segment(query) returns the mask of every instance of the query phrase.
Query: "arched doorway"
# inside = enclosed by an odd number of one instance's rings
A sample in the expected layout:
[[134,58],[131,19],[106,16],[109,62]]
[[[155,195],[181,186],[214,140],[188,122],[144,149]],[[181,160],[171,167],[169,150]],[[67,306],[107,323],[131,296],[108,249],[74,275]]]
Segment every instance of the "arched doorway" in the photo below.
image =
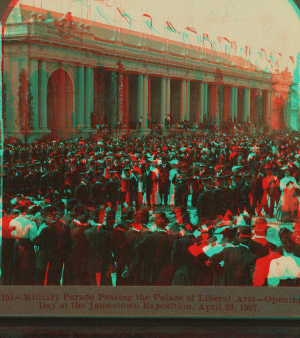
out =
[[47,128],[52,131],[54,136],[69,136],[72,132],[73,122],[72,124],[73,103],[73,99],[74,93],[72,83],[70,77],[64,69],[58,69],[52,73],[48,81],[47,90]]

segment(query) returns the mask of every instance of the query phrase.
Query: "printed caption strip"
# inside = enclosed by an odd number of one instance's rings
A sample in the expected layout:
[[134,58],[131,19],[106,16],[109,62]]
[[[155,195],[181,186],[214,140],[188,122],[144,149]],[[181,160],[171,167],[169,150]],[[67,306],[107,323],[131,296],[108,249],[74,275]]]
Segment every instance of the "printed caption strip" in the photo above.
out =
[[132,287],[52,287],[1,287],[0,301],[1,303],[0,314],[7,316],[83,316],[128,317],[132,316],[147,317],[165,317],[169,316],[180,317],[230,317],[245,318],[249,317],[270,318],[298,318],[300,313],[300,293],[299,288],[265,288],[243,287],[161,287]]

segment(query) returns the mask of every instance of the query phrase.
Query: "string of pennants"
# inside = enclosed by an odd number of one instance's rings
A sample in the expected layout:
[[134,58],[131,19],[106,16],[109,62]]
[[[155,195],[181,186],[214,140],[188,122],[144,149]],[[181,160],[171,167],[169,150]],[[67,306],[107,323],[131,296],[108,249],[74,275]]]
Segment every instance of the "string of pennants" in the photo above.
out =
[[[176,26],[169,20],[165,20],[164,29],[168,32],[178,35],[182,34],[182,43],[188,42],[192,46],[190,36],[196,35],[198,43],[202,45],[216,51],[217,47],[217,43],[220,45],[224,44],[225,53],[236,55],[238,48],[236,42],[231,40],[226,37],[218,36],[217,38],[217,42],[211,39],[208,34],[204,33],[200,36],[193,26],[188,26],[184,28],[184,32],[180,32]],[[70,0],[70,4],[76,2],[80,3],[86,7],[91,7],[90,2],[94,1],[96,11],[104,20],[109,25],[112,21],[105,13],[102,7],[112,7],[112,1],[108,0]],[[262,48],[258,53],[261,61],[265,61],[271,70],[272,71],[279,68],[279,64],[283,57],[283,53],[278,53],[277,59],[275,62],[272,53],[268,54],[265,49]],[[149,30],[158,34],[162,33],[155,27],[155,23],[152,17],[149,13],[142,13],[144,23]],[[132,29],[132,23],[133,21],[130,15],[120,8],[121,7],[116,6],[117,11],[123,21]],[[240,56],[250,62],[250,56],[252,55],[249,44],[239,49]],[[294,67],[295,61],[293,56],[289,56],[288,58]],[[257,61],[256,64],[258,66]]]

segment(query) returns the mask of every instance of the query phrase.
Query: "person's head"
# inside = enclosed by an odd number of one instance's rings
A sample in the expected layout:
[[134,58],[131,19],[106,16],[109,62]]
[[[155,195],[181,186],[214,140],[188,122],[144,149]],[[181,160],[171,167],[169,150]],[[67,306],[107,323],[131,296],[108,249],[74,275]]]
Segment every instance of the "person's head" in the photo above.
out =
[[78,204],[74,207],[73,211],[74,217],[79,220],[84,220],[86,216],[86,212],[85,208],[82,204]]
[[224,241],[227,242],[233,242],[236,238],[237,232],[236,234],[236,229],[232,228],[226,228],[222,233]]
[[42,215],[43,220],[44,218],[45,223],[49,225],[50,224],[56,220],[56,215],[55,210],[51,205],[47,205],[47,206],[43,208],[41,213]]
[[61,200],[60,200],[56,202],[54,206],[55,208],[57,219],[59,219],[63,217],[65,213],[65,209],[66,209],[64,202]]
[[102,224],[104,223],[105,213],[105,209],[102,205],[102,207],[98,207],[92,210],[91,214],[91,218],[94,222],[98,224]]
[[175,215],[176,220],[179,225],[187,224],[190,223],[190,218],[188,213],[185,207],[179,206],[180,207],[175,207],[173,210],[173,212]]
[[289,177],[291,174],[290,170],[289,169],[285,169],[284,171],[285,177]]
[[253,229],[252,229],[254,234],[258,236],[266,236],[267,234],[268,225],[266,219],[261,217],[257,218],[256,218],[253,223]]
[[279,232],[279,235],[282,247],[286,253],[293,253],[293,252],[295,248],[295,243],[292,239],[292,235],[293,235],[292,231],[286,228],[281,228]]
[[154,215],[154,219],[156,224],[158,228],[163,229],[165,228],[168,223],[169,223],[166,215],[165,212],[158,212]]
[[249,238],[252,234],[252,231],[251,226],[252,220],[249,216],[245,215],[240,215],[238,218],[237,223],[238,229],[238,233],[243,236],[249,236]]
[[28,210],[27,205],[23,204],[21,206],[20,204],[17,208],[17,210],[18,210],[20,214],[26,214]]
[[130,207],[128,207],[123,214],[121,220],[122,218],[122,223],[126,222],[127,221],[133,221],[134,217],[134,208]]

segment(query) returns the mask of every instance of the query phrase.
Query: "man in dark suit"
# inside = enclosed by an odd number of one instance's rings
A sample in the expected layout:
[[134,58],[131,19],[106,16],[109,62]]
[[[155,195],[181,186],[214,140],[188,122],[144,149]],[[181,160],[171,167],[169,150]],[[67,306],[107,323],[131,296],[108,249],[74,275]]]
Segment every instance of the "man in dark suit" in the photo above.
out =
[[212,183],[212,177],[206,177],[202,179],[202,181],[203,189],[198,198],[197,205],[197,212],[199,223],[199,224],[203,222],[205,220],[212,220],[213,215],[212,204],[212,198],[213,194],[211,185]]
[[143,189],[143,193],[146,193],[146,199],[148,207],[151,208],[151,204],[152,200],[151,196],[153,191],[153,180],[152,171],[151,173],[149,162],[146,162],[145,165],[145,171],[142,176]]
[[86,211],[84,205],[79,204],[74,207],[73,212],[73,220],[70,224],[70,229],[66,236],[67,237],[66,246],[67,249],[64,278],[64,285],[86,285],[86,256],[87,252],[86,247],[87,246],[86,239],[84,233],[87,228],[86,217]]
[[91,186],[90,191],[90,195],[91,201],[94,207],[99,207],[105,203],[105,197],[106,193],[104,187],[104,181],[103,174],[99,171],[95,171],[94,173],[94,177],[95,181],[94,182]]
[[260,216],[261,210],[260,206],[264,193],[262,182],[263,182],[263,176],[261,172],[260,174],[259,168],[257,168],[254,173],[253,177],[252,186],[252,196],[253,196],[251,212],[251,214],[255,217],[257,205],[259,207],[258,212],[258,216]]
[[79,185],[75,188],[75,197],[78,201],[80,203],[86,206],[87,205],[90,203],[90,187],[88,184],[88,177],[84,172],[82,175],[82,180]]
[[187,178],[186,173],[183,172],[183,168],[181,164],[178,168],[178,173],[174,176],[173,180],[172,180],[175,187],[175,206],[182,206],[187,207],[187,203],[189,190],[189,186]]
[[168,198],[170,190],[170,182],[169,175],[171,168],[170,166],[164,158],[161,165],[159,168],[159,174],[158,183],[159,191],[161,202],[164,202],[164,206],[168,204]]
[[39,248],[36,252],[36,272],[37,270],[36,280],[38,285],[59,285],[61,275],[56,276],[54,275],[57,271],[56,265],[59,264],[58,259],[58,235],[56,229],[55,209],[51,206],[46,206],[42,211],[42,215],[44,219],[43,223],[38,230],[36,238],[33,240],[33,244]]
[[112,237],[105,224],[103,224],[104,219],[99,215],[105,212],[104,207],[96,208],[92,213],[91,218],[88,222],[91,227],[87,229],[84,233],[86,238],[87,244],[87,253],[86,257],[87,273],[87,285],[97,285],[97,280],[96,276],[99,272],[101,280],[100,285],[111,285],[110,276],[111,272],[115,271],[115,266],[113,250],[112,244]]
[[139,262],[141,271],[141,285],[155,285],[157,281],[159,274],[158,266],[159,262],[156,260],[157,256],[158,247],[161,239],[168,237],[168,234],[165,228],[168,223],[165,212],[159,212],[154,215],[154,218],[157,229],[155,232],[150,232],[140,240],[137,244],[135,248],[136,254],[139,258]]
[[140,178],[139,174],[137,171],[133,170],[131,173],[130,177],[127,182],[129,195],[130,206],[133,206],[133,202],[135,203],[135,207],[137,211],[139,209],[138,192],[138,186]]

